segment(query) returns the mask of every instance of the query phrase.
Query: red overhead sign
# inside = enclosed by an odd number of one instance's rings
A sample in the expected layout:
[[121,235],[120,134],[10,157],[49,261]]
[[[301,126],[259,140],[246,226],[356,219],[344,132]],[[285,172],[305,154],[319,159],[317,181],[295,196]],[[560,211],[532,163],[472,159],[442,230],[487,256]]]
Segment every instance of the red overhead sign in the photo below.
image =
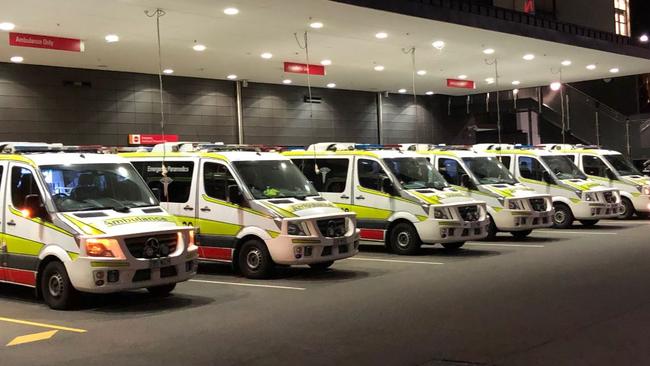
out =
[[470,80],[452,79],[447,79],[447,87],[454,88],[475,89],[475,82]]
[[286,72],[323,76],[325,75],[325,67],[321,65],[304,64],[300,63],[288,62],[284,62],[284,71]]
[[11,32],[9,35],[9,44],[12,46],[37,48],[59,50],[78,52],[84,52],[84,43],[79,39],[66,38],[43,35],[39,35]]
[[179,136],[166,134],[167,135],[155,134],[128,134],[128,143],[132,145],[153,145],[161,143],[170,142],[179,142]]

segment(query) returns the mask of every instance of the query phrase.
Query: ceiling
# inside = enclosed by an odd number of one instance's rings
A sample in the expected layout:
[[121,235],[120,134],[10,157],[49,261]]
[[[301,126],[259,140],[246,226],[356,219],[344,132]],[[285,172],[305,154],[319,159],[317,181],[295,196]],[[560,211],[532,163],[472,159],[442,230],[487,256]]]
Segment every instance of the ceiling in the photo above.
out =
[[[339,89],[395,92],[402,87],[412,94],[412,58],[403,50],[416,47],[415,70],[427,70],[426,76],[415,75],[416,92],[421,95],[428,90],[453,96],[497,90],[496,84],[487,84],[484,79],[494,77],[495,67],[486,63],[486,58],[498,58],[500,90],[544,85],[560,80],[561,60],[572,60],[572,66],[562,68],[562,80],[569,82],[605,78],[650,72],[650,60],[621,55],[430,20],[352,6],[324,0],[90,0],[25,0],[17,1],[0,0],[0,22],[16,23],[15,32],[41,34],[84,39],[86,52],[80,53],[8,46],[8,40],[0,43],[0,61],[8,61],[11,56],[20,55],[26,64],[46,65],[148,73],[158,73],[155,18],[146,17],[145,11],[160,7],[167,12],[161,19],[162,67],[174,69],[174,75],[221,79],[232,73],[248,81],[281,84],[283,79],[291,79],[293,85],[307,85],[307,76],[283,73],[283,61],[306,62],[305,51],[298,46],[294,34],[309,31],[311,64],[327,58],[333,61],[324,77],[311,76],[311,85],[321,87],[334,82]],[[466,75],[477,82],[476,90],[446,88],[445,79]],[[222,9],[234,6],[241,11],[235,16],[225,15]],[[120,42],[108,43],[103,38],[108,34],[119,34]],[[204,52],[197,52],[192,49],[195,41],[208,46]],[[432,41],[443,40],[446,45],[441,51],[432,47]],[[323,22],[323,29],[311,29],[308,25],[314,21]],[[381,31],[388,33],[388,39],[376,39],[375,34]],[[483,55],[484,48],[493,48],[496,52],[490,56]],[[526,62],[522,56],[531,53],[537,58]],[[260,58],[263,52],[273,53],[272,59]],[[374,71],[375,64],[385,66],[384,72]],[[596,70],[586,70],[588,64],[597,64]],[[609,73],[610,68],[620,68],[619,74]],[[516,80],[522,82],[518,87],[511,84]]]

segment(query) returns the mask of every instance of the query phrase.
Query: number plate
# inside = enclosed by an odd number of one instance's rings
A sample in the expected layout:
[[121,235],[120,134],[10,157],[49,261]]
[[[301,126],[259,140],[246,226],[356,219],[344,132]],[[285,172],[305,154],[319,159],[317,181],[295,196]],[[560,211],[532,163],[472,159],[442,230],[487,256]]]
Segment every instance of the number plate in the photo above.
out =
[[334,245],[343,245],[347,244],[346,242],[346,238],[335,238],[334,241]]
[[150,267],[150,268],[154,269],[163,267],[167,266],[171,264],[171,258],[163,258],[159,259],[153,259],[149,261]]

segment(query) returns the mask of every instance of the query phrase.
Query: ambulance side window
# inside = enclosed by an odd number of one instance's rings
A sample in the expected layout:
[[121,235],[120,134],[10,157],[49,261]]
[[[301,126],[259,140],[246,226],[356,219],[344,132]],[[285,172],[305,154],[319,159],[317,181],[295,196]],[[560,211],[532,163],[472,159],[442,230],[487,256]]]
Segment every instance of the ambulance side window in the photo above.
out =
[[228,195],[228,187],[233,185],[237,186],[236,181],[226,166],[218,163],[207,162],[204,164],[203,177],[204,190],[209,197],[224,201],[230,201]]
[[524,178],[539,181],[544,181],[543,175],[545,168],[541,164],[538,159],[532,157],[522,156],[518,158],[519,170],[520,176]]
[[184,203],[188,202],[191,190],[193,173],[194,167],[194,163],[190,161],[181,161],[165,162],[167,169],[167,176],[173,180],[168,186],[167,194],[166,196],[163,184],[161,181],[162,175],[162,162],[158,161],[137,161],[139,162],[131,162],[150,188],[159,190],[161,197],[161,202],[180,203]]
[[439,158],[439,166],[438,170],[445,179],[449,183],[453,185],[460,186],[461,184],[461,177],[467,174],[464,169],[458,161],[454,159],[444,158]]
[[608,168],[606,164],[599,157],[595,156],[583,155],[582,160],[584,172],[588,175],[603,177],[606,177],[606,172]]
[[359,182],[362,187],[378,191],[382,191],[383,180],[388,178],[388,176],[382,167],[377,161],[366,159],[359,159],[357,166],[358,174],[358,178]]
[[294,159],[293,162],[312,183],[318,192],[323,192],[340,193],[344,192],[347,186],[349,159]]
[[36,181],[32,172],[28,169],[20,167],[13,167],[11,173],[12,173],[11,180],[11,193],[13,206],[20,209],[24,207],[26,197],[31,194],[35,194],[43,197],[37,185]]

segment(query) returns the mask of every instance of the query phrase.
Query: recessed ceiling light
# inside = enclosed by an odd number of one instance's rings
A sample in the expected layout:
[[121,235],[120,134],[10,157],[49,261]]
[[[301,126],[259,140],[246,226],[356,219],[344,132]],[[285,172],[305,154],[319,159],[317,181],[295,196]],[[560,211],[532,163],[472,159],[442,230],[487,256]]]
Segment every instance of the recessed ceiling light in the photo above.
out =
[[520,81],[516,80],[514,81],[512,81],[512,85],[520,85],[521,83]]
[[119,36],[114,34],[110,34],[105,36],[105,41],[109,43],[119,42]]
[[329,88],[335,88],[336,86],[336,84],[334,83],[328,83],[327,86]]
[[463,74],[461,75],[460,76],[459,74],[458,79],[464,80],[465,78],[466,80],[468,76]]
[[332,64],[332,61],[328,59],[325,59],[320,62],[321,64],[322,65],[327,66]]
[[495,79],[491,77],[490,78],[486,78],[485,81],[488,84],[493,84],[495,81]]
[[[650,39],[648,35],[646,34],[644,34],[639,37],[640,42],[647,43]],[[0,28],[0,30],[1,29],[3,28]],[[1,26],[1,23],[0,25]]]
[[239,13],[239,10],[236,8],[230,7],[223,10],[224,14],[229,15],[235,15]]
[[435,93],[432,91],[428,91],[424,94],[428,95],[432,95]]
[[281,82],[284,84],[291,84],[292,82],[292,80],[288,79],[286,79]]
[[533,54],[527,54],[523,56],[523,59],[529,61],[533,60],[534,58],[535,60],[535,55]]
[[324,27],[322,26],[324,26],[322,22],[312,22],[310,25],[311,28],[316,29],[320,29]]
[[612,68],[608,71],[611,73],[618,73],[620,71],[619,68]]
[[572,63],[573,62],[569,60],[565,60],[560,63],[564,66],[570,66]]
[[407,89],[401,88],[403,89],[399,89],[398,92],[403,94],[404,93],[408,92],[407,91]]
[[384,66],[380,65],[376,65],[374,68],[375,71],[382,71],[384,70]]
[[167,68],[169,69],[164,69],[162,72],[165,74],[173,74],[174,70],[172,69],[171,69]]
[[20,63],[24,61],[24,58],[20,56],[14,56],[10,58],[10,61],[16,63]]
[[227,80],[228,79],[232,80],[237,79],[237,75],[233,74],[231,74],[227,76]]
[[260,56],[264,59],[270,59],[274,56],[271,53],[267,52],[260,54]]
[[8,22],[3,22],[1,23],[0,24],[0,30],[5,31],[10,31],[14,29],[15,28],[15,24]]
[[375,34],[375,37],[379,39],[384,39],[388,37],[388,34],[385,32],[379,32]]
[[554,82],[550,84],[550,88],[554,91],[557,91],[561,89],[562,85],[560,82]]
[[598,67],[594,64],[589,64],[591,65],[587,65],[586,68],[589,70],[594,70]]
[[194,50],[200,52],[205,51],[207,47],[205,45],[201,44],[195,44],[193,47]]
[[435,48],[439,50],[443,49],[445,46],[445,42],[440,40],[439,40],[434,42],[433,41],[432,46]]
[[418,70],[417,73],[418,75],[422,76],[427,74],[427,71],[425,70]]
[[519,93],[519,89],[513,89],[513,91],[512,91],[514,95],[517,95]]
[[491,48],[486,48],[488,49],[484,49],[483,52],[485,54],[490,55],[495,53],[495,50]]

